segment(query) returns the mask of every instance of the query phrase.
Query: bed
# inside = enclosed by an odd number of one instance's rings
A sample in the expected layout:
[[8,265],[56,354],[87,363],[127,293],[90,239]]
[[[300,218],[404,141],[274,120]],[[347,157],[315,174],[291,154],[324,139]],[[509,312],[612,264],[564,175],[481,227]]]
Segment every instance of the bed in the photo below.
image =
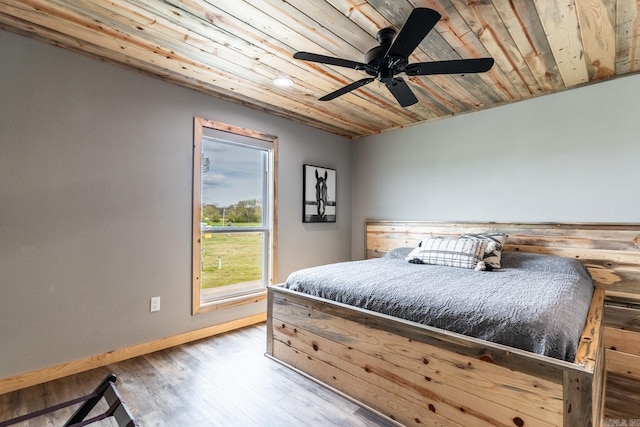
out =
[[[622,292],[629,284],[625,275],[630,263],[637,262],[637,256],[626,256],[631,252],[637,252],[637,230],[627,230],[624,225],[604,224],[527,224],[367,221],[365,227],[367,259],[406,256],[401,248],[414,248],[421,240],[433,236],[458,236],[465,233],[503,232],[509,236],[504,247],[504,259],[509,263],[510,253],[555,255],[579,261],[594,280],[586,304],[575,323],[580,325],[572,346],[551,355],[538,353],[421,323],[420,319],[406,320],[394,315],[337,301],[277,285],[269,287],[267,355],[402,425],[519,426],[578,426],[599,425],[602,417],[604,389],[604,353],[602,335],[602,317],[605,292]],[[497,272],[472,272],[483,275],[491,275]],[[566,304],[556,311],[563,311],[573,304]],[[562,297],[573,301],[573,295]]]
[[409,263],[411,248],[397,248],[378,258],[361,261],[350,261],[302,269],[291,274],[281,287],[398,318],[564,360],[574,362],[578,344],[592,299],[594,288],[593,281],[582,264],[573,259],[543,254],[513,252],[502,255],[501,267],[491,272],[414,262]]

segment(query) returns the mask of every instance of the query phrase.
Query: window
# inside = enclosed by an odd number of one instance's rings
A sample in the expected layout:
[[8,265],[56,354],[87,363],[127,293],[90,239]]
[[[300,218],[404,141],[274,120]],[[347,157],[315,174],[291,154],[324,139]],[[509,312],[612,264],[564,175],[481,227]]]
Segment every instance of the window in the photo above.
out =
[[195,117],[194,129],[193,261],[192,296],[193,313],[257,301],[266,297],[266,286],[272,282],[273,268],[275,185],[275,161],[277,146],[277,138],[240,128]]

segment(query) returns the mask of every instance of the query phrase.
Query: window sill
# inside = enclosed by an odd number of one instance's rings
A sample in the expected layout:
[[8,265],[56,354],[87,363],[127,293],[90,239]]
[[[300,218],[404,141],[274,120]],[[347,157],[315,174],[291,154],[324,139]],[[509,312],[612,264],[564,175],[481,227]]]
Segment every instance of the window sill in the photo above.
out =
[[267,291],[264,289],[247,294],[232,297],[228,297],[223,299],[213,300],[201,303],[200,307],[196,308],[193,313],[194,315],[202,313],[210,312],[222,309],[226,309],[258,302],[267,299]]

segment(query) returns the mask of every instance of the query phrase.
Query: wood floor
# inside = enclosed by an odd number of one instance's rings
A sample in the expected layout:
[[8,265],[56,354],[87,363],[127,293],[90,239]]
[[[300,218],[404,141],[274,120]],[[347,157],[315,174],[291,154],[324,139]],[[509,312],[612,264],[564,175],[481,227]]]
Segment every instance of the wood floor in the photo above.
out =
[[[123,399],[141,427],[152,426],[182,427],[227,426],[249,427],[254,426],[381,426],[388,427],[392,424],[297,373],[264,356],[266,345],[266,329],[264,324],[247,328],[129,360],[0,396],[0,421],[14,417],[91,393],[96,386],[108,373],[113,372],[117,377],[116,385]],[[15,426],[62,426],[76,409],[77,405],[68,409],[57,411],[54,416],[41,417]],[[109,419],[92,425],[99,427],[117,425]],[[106,410],[106,404],[98,410]]]
[[[108,373],[114,372],[118,378],[116,385],[127,405],[141,427],[152,426],[182,427],[227,426],[249,427],[254,426],[376,426],[391,427],[388,421],[317,384],[301,375],[264,356],[266,337],[265,324],[247,328],[129,360],[0,396],[0,421],[89,394]],[[612,376],[608,382],[605,426],[640,425],[640,385]],[[16,425],[20,427],[62,426],[78,405]],[[106,420],[92,425],[97,427],[114,426],[115,422]],[[102,405],[99,410],[104,411],[107,405]]]

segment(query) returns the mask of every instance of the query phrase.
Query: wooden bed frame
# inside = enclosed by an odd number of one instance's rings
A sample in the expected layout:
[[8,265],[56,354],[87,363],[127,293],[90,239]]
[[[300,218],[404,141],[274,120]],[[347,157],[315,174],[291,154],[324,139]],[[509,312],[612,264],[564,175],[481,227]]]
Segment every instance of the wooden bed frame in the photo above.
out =
[[638,286],[639,246],[639,226],[616,224],[523,224],[366,221],[366,244],[367,258],[379,257],[396,247],[415,247],[420,240],[429,236],[500,231],[509,235],[505,250],[544,253],[576,258],[587,267],[597,285],[574,363],[559,360],[415,323],[288,290],[276,285],[268,288],[268,355],[371,409],[403,425],[426,426],[456,425],[465,426],[561,426],[569,427],[600,425],[603,415],[605,376],[602,317],[605,291],[620,294]]

